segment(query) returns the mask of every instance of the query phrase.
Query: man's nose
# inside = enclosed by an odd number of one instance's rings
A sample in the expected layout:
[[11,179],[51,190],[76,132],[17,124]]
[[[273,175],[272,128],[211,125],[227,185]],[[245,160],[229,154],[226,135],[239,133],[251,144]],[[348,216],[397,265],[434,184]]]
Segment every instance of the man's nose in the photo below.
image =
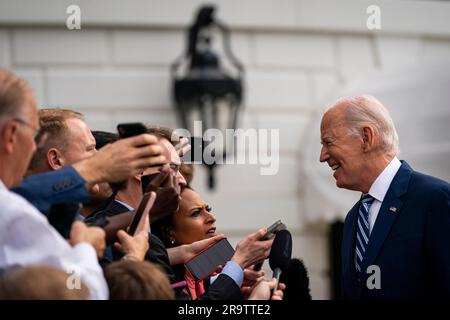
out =
[[177,177],[179,185],[182,186],[182,187],[187,185],[187,183],[183,175],[178,171],[177,173]]
[[329,156],[329,155],[325,147],[323,147],[321,148],[320,157],[320,162],[324,162],[328,160]]

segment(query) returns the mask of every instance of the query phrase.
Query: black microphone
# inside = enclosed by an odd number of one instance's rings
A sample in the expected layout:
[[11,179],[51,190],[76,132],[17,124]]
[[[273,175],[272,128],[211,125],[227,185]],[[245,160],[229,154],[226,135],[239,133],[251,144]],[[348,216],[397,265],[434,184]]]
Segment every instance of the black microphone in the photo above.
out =
[[269,256],[269,263],[270,267],[273,271],[273,277],[276,278],[276,285],[274,290],[277,290],[280,276],[282,271],[286,270],[288,267],[291,259],[292,251],[292,236],[288,230],[282,230],[277,232],[273,243],[271,249]]

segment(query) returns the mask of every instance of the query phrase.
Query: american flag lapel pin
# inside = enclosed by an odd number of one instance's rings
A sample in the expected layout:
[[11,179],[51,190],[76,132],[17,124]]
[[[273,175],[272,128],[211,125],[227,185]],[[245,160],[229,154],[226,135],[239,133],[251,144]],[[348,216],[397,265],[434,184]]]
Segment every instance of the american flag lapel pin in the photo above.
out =
[[396,207],[390,207],[389,210],[390,211],[393,213],[396,213],[397,209]]

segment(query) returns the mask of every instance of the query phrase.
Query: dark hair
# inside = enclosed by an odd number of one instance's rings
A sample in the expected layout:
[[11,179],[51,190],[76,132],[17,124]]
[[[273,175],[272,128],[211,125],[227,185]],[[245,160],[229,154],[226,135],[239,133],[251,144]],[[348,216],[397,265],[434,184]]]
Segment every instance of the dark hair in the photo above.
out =
[[172,288],[171,288],[169,280],[166,274],[159,265],[146,261],[121,260],[108,265],[104,268],[104,275],[109,287],[110,300],[172,300],[176,297]]
[[[168,248],[173,247],[178,245],[171,242],[170,232],[174,226],[175,216],[176,212],[173,213],[152,223],[151,228],[152,234],[156,235],[164,244]],[[194,191],[189,185],[181,187],[180,196],[187,189]]]
[[92,131],[92,135],[93,135],[96,141],[96,149],[98,150],[105,146],[105,145],[113,143],[119,140],[119,135],[116,133],[107,132],[103,131]]

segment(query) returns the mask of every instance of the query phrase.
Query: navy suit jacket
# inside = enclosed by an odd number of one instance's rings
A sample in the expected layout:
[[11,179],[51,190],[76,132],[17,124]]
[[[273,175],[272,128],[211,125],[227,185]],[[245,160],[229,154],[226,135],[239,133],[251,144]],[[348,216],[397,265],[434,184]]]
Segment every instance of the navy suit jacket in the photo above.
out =
[[[402,165],[393,180],[384,199],[374,226],[372,230],[362,263],[362,282],[357,282],[354,259],[356,232],[359,202],[350,210],[345,220],[342,248],[342,293],[344,299],[419,299],[441,297],[450,298],[450,186],[447,182],[414,171],[406,162],[402,161]],[[372,265],[379,266],[381,289],[368,289],[366,283],[369,276],[372,280],[373,271],[367,274],[367,268]]]
[[90,196],[88,190],[86,189],[84,180],[73,167],[69,166],[56,170],[30,176],[24,179],[22,184],[10,190],[20,195],[26,199],[40,211],[45,214],[47,214],[49,209],[53,203],[62,203],[75,202],[88,203],[90,200]]

